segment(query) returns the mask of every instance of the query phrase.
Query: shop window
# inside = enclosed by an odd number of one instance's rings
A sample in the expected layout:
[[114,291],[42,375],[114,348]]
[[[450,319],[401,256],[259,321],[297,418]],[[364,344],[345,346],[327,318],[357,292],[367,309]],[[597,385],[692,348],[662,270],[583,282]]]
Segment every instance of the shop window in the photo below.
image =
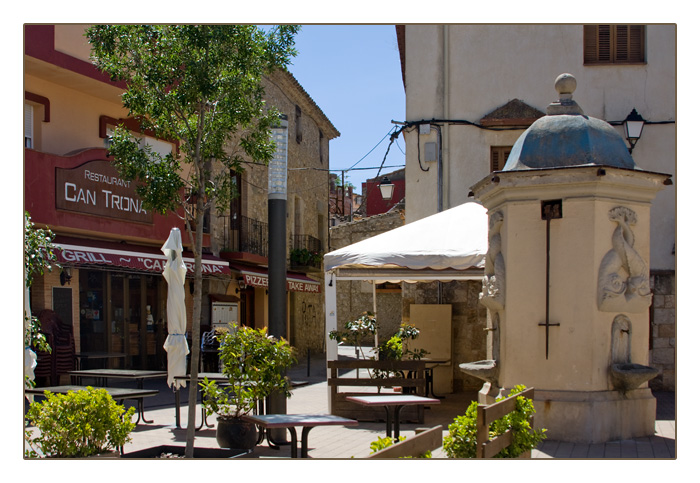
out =
[[503,170],[504,167],[513,146],[492,146],[490,154],[490,172],[499,171]]
[[645,62],[645,25],[584,25],[584,65],[610,64],[637,64]]

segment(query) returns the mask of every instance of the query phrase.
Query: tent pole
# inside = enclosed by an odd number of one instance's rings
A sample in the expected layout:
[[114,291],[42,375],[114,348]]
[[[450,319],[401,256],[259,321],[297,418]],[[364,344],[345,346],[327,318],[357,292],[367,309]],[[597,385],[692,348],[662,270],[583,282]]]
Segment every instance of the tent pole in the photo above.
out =
[[[372,281],[373,291],[373,311],[375,318],[375,327],[379,328],[378,327],[377,322],[377,298],[376,285],[376,281]],[[374,335],[375,341],[375,352],[378,356],[378,349],[379,345],[378,340],[378,330],[376,330]]]
[[[336,315],[337,307],[337,295],[336,290],[337,282],[332,271],[327,271],[325,274],[325,331],[324,340],[332,330],[337,330],[337,319]],[[337,344],[326,344],[327,361],[338,360],[338,349]],[[328,410],[331,411],[332,391],[331,385],[328,388]],[[330,377],[330,373],[327,368],[327,377]]]

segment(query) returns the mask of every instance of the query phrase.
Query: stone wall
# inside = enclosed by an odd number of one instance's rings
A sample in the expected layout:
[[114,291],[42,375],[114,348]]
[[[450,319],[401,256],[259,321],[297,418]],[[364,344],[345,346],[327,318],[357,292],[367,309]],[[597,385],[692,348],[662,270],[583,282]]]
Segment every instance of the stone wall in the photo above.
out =
[[676,343],[676,282],[675,273],[670,271],[652,271],[651,278],[653,301],[650,311],[650,331],[651,335],[650,350],[650,365],[660,370],[660,374],[656,378],[649,382],[649,386],[654,390],[675,391]]
[[[330,250],[339,249],[404,225],[404,212],[398,209],[383,214],[336,226],[330,229]],[[349,321],[356,319],[364,312],[373,310],[373,296],[371,283],[362,281],[339,281],[337,288],[337,319],[339,328]],[[380,341],[386,340],[392,336],[398,329],[402,320],[401,313],[401,291],[387,291],[379,289],[377,295],[377,321],[380,328],[378,333]],[[365,340],[362,344],[374,345],[374,340]]]

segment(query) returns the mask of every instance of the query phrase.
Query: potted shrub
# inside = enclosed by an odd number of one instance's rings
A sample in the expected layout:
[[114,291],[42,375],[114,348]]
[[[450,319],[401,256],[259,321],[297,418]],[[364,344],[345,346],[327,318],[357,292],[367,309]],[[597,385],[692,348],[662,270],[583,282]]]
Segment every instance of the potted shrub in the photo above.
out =
[[254,424],[242,420],[242,416],[253,412],[258,402],[275,392],[290,396],[290,382],[284,373],[295,361],[293,349],[286,340],[275,338],[267,334],[267,328],[256,329],[231,325],[230,332],[218,335],[220,345],[219,354],[223,373],[228,379],[229,385],[220,385],[205,378],[200,384],[202,391],[202,401],[208,415],[217,413],[217,441],[222,448],[251,449],[257,444],[257,430]]
[[[515,410],[492,423],[488,429],[491,437],[503,434],[509,430],[513,433],[513,443],[499,452],[495,457],[500,458],[516,458],[529,455],[532,449],[536,447],[545,437],[546,429],[535,430],[531,427],[530,420],[535,411],[532,399],[518,396]],[[463,416],[459,416],[448,426],[449,432],[443,441],[443,447],[448,458],[475,458],[477,449],[477,402],[473,401]],[[518,385],[511,390],[509,396],[513,396],[525,390],[526,386]],[[499,398],[498,401],[505,398]]]
[[93,456],[117,451],[131,440],[130,433],[136,425],[130,419],[135,412],[135,408],[124,409],[123,405],[118,405],[105,389],[88,387],[86,390],[72,391],[64,395],[45,392],[45,400],[31,403],[26,416],[31,425],[35,426],[38,432],[26,431],[26,439],[30,449],[25,452],[26,457],[53,457],[64,458]]

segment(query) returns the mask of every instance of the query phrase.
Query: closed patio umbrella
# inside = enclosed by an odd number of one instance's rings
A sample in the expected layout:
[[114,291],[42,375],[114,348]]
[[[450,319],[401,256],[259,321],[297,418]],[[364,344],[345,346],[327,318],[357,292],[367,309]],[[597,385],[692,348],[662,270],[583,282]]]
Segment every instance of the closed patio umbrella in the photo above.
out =
[[189,351],[185,333],[186,329],[186,316],[184,283],[187,270],[182,257],[182,247],[181,234],[179,228],[172,228],[169,237],[161,249],[167,259],[163,274],[168,284],[167,307],[167,315],[168,335],[163,347],[167,351],[168,367],[167,384],[175,389],[179,386],[183,387],[187,384],[184,380],[178,381],[173,380],[175,376],[186,374],[186,357]]

